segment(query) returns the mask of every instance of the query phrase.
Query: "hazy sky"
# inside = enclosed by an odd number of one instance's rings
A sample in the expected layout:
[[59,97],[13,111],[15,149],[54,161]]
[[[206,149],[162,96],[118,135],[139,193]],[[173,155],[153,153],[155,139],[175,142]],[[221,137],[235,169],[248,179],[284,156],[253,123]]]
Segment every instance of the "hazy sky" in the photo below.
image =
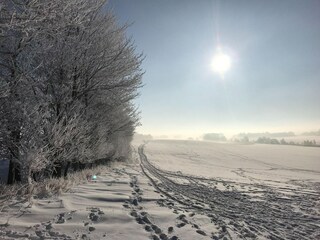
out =
[[[137,102],[140,107],[142,125],[137,132],[156,134],[180,134],[184,135],[201,134],[207,132],[223,132],[227,134],[242,132],[267,131],[292,131],[315,130],[320,129],[320,1],[302,0],[249,1],[163,0],[111,0],[110,4],[121,23],[128,22],[133,24],[128,31],[128,35],[134,38],[138,51],[143,51],[146,57],[143,66],[146,72],[144,79],[145,85]],[[232,66],[223,78],[212,71],[211,62],[219,43],[223,49],[231,58]]]

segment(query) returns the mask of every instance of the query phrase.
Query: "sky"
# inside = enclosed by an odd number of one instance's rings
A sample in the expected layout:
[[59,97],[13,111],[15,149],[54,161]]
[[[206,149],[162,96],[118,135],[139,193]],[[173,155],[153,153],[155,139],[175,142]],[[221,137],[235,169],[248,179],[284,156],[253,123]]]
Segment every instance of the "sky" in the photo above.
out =
[[[109,6],[117,17],[120,24],[131,23],[126,35],[134,40],[138,52],[144,52],[145,58],[142,68],[146,71],[143,80],[145,85],[141,90],[141,95],[136,101],[141,113],[141,126],[136,131],[145,134],[179,136],[196,136],[210,132],[218,132],[230,135],[242,132],[268,132],[291,131],[300,132],[320,129],[320,1],[278,0],[265,1],[253,0],[234,1],[200,0],[109,0]],[[231,68],[222,76],[213,71],[211,63],[218,47],[231,58]]]

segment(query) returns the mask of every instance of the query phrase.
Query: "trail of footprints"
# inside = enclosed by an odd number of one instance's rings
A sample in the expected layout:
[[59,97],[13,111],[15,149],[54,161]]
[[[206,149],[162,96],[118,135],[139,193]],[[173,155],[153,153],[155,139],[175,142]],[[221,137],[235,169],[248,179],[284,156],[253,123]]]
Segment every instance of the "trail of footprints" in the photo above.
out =
[[[75,238],[59,232],[55,231],[54,224],[64,224],[72,220],[76,210],[68,212],[63,212],[58,214],[51,220],[34,225],[29,228],[33,233],[21,233],[11,230],[4,231],[0,230],[0,239],[7,239],[1,237],[8,237],[11,239],[17,239],[21,238],[25,239],[40,240],[50,239],[59,240],[71,240]],[[98,208],[93,207],[86,210],[89,211],[88,217],[88,221],[84,221],[85,233],[79,229],[74,231],[76,239],[89,240],[90,233],[96,229],[92,225],[93,223],[98,222],[100,218],[104,213]],[[105,237],[106,235],[102,236]]]
[[[167,230],[167,234],[160,228],[157,225],[153,224],[152,219],[148,213],[149,212],[144,211],[143,207],[139,204],[142,200],[143,191],[141,189],[138,184],[137,177],[132,175],[131,178],[130,187],[133,189],[131,199],[123,205],[126,208],[131,210],[130,215],[136,219],[137,223],[143,225],[145,230],[151,234],[151,239],[156,240],[178,240],[179,238],[175,235],[173,235],[174,231],[174,227],[170,226]],[[222,226],[218,235],[216,235],[213,233],[208,234],[197,225],[191,218],[195,216],[195,212],[191,212],[187,215],[183,214],[185,213],[187,214],[188,210],[186,209],[184,210],[176,205],[173,201],[167,198],[162,198],[157,201],[158,205],[172,209],[173,213],[177,214],[175,228],[182,228],[189,225],[196,230],[194,231],[200,235],[208,236],[212,239],[220,239],[227,240],[226,233],[226,227]],[[161,194],[156,189],[155,192],[159,193],[161,197],[165,197]]]
[[141,189],[138,184],[138,180],[136,176],[131,176],[130,187],[133,189],[130,201],[127,201],[123,206],[128,209],[130,209],[130,215],[135,218],[136,222],[144,226],[145,231],[150,233],[151,239],[156,240],[176,240],[180,239],[177,236],[173,235],[174,229],[173,227],[169,227],[167,231],[166,230],[167,234],[163,230],[153,223],[153,221],[151,217],[143,208],[143,207],[139,205],[142,200],[143,191]]
[[[85,210],[89,212],[87,218],[89,219],[85,221],[83,221],[84,229],[85,227],[85,232],[82,231],[84,230],[78,230],[74,231],[75,235],[76,235],[76,239],[89,240],[91,232],[95,231],[96,229],[93,225],[101,220],[100,219],[104,213],[100,208],[96,207],[89,207]],[[54,221],[54,223],[59,224],[63,224],[70,220],[72,220],[73,216],[73,214],[77,211],[73,210],[75,211],[61,213],[57,215]],[[52,228],[52,224],[50,221],[44,224],[43,224],[47,230]],[[106,232],[105,234],[104,233],[102,237],[106,237]],[[65,239],[69,239],[67,238],[62,238]]]
[[[178,206],[171,200],[167,198],[165,199],[159,199],[157,202],[159,206],[166,207],[173,209],[173,213],[177,214],[179,216],[175,219],[177,220],[176,227],[178,228],[182,228],[189,224],[193,228],[195,229],[196,233],[200,234],[201,235],[211,237],[209,238],[217,240],[219,239],[226,240],[228,239],[227,234],[227,230],[225,225],[217,226],[220,232],[216,233],[208,233],[200,228],[198,224],[197,225],[193,219],[193,218],[196,214],[193,210],[192,205],[189,209],[182,206]],[[213,224],[216,220],[214,216],[210,214],[209,219],[210,217]],[[204,215],[201,213],[196,213],[199,214]],[[188,211],[191,210],[191,212]]]

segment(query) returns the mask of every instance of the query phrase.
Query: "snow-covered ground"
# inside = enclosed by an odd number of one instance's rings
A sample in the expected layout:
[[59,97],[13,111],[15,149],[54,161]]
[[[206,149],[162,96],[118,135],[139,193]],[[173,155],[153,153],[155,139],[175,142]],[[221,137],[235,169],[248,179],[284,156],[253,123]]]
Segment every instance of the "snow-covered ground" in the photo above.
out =
[[28,203],[22,204],[18,202],[0,212],[0,239],[142,239],[167,240],[220,239],[320,239],[320,164],[320,148],[314,148],[291,146],[222,144],[206,142],[160,140],[162,141],[151,141],[146,144],[136,144],[135,161],[130,164],[121,164],[98,176],[97,181],[82,184],[58,197],[51,199],[34,199],[28,208]]
[[253,177],[258,181],[268,180],[281,181],[285,182],[290,180],[309,181],[313,181],[320,182],[320,148],[284,145],[252,144],[229,144],[200,141],[187,141],[181,140],[177,141],[163,140],[151,141],[146,145],[145,150],[151,161],[163,169],[175,171],[181,171],[184,173],[210,177],[220,177],[231,180],[240,181],[251,181]]
[[223,235],[227,239],[316,239],[320,239],[320,148],[258,144],[254,145],[228,144],[223,144],[208,142],[182,141],[170,141],[161,140],[149,142],[143,149],[145,155],[144,166],[155,180],[157,186],[164,192],[179,201],[182,206],[194,206],[198,213],[211,217],[211,221],[219,230],[225,226],[226,231],[211,232],[215,237]]

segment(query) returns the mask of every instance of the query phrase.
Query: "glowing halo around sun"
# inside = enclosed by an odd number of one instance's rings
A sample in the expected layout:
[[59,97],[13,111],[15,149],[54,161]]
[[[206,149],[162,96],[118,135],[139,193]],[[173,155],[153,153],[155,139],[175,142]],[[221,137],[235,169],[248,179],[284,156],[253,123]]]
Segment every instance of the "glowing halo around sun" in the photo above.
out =
[[212,70],[217,73],[222,77],[223,77],[226,72],[230,69],[231,65],[231,58],[226,54],[224,54],[220,49],[214,56],[211,64]]

